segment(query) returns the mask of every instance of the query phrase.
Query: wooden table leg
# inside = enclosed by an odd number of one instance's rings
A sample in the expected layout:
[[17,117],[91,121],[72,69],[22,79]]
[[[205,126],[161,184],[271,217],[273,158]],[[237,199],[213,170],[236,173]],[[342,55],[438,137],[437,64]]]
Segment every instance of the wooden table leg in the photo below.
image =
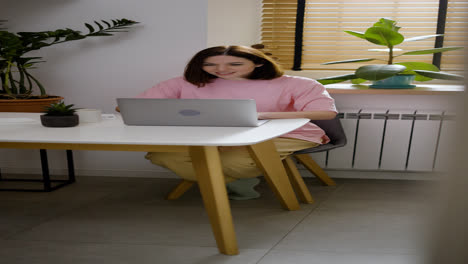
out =
[[189,150],[192,160],[193,166],[197,176],[198,184],[204,202],[205,208],[209,217],[219,251],[224,254],[231,255],[235,255],[239,253],[233,223],[225,182],[218,150],[216,146],[191,146]]
[[291,183],[300,201],[310,204],[314,202],[314,200],[307,187],[294,162],[291,157],[287,157],[287,158],[283,160],[283,164],[289,177]]
[[299,210],[300,208],[299,203],[296,197],[284,167],[281,161],[278,153],[272,140],[271,140],[248,146],[249,151],[253,158],[256,162],[258,167],[263,171],[265,178],[284,208],[288,210]]

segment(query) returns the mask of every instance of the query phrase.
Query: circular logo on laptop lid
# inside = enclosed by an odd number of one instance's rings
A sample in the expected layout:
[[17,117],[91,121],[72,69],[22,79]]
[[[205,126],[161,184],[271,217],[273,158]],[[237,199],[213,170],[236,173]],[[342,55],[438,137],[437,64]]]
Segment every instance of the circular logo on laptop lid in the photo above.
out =
[[178,113],[184,116],[195,116],[200,115],[200,112],[196,110],[189,109],[185,109],[178,112]]

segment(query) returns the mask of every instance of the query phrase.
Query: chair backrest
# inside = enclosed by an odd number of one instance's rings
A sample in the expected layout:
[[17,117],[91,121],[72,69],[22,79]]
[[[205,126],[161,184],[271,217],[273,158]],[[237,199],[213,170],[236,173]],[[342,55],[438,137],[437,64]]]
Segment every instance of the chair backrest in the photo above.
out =
[[308,153],[319,152],[341,147],[346,145],[347,141],[346,135],[342,126],[339,116],[337,115],[334,119],[328,120],[311,120],[311,122],[315,124],[325,131],[326,135],[330,138],[330,142],[316,147],[302,150],[296,152],[293,154],[303,154]]

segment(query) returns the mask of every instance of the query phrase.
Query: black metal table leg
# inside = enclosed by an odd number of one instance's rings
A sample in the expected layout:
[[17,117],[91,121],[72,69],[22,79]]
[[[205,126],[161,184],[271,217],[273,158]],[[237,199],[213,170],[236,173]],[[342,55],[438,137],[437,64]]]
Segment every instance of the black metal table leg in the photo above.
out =
[[45,149],[40,149],[41,166],[42,170],[43,181],[44,191],[48,192],[51,191],[51,184],[49,170],[47,155],[47,153]]
[[[76,181],[74,167],[73,155],[72,150],[66,150],[67,159],[68,175],[68,179],[65,180],[51,179],[49,169],[48,163],[47,152],[45,149],[40,149],[40,153],[42,174],[42,179],[26,179],[6,178],[2,178],[0,170],[0,182],[4,181],[7,182],[42,182],[44,188],[38,189],[31,189],[9,188],[0,188],[0,191],[15,191],[38,192],[49,192],[75,182]],[[59,183],[53,186],[52,183]]]
[[75,176],[74,165],[73,154],[72,150],[66,150],[67,156],[67,163],[69,179],[69,182],[72,183],[76,181]]

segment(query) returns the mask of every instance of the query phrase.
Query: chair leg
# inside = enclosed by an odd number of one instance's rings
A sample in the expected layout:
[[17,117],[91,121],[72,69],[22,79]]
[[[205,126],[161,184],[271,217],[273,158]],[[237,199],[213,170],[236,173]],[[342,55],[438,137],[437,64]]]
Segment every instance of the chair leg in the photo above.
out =
[[297,154],[293,156],[306,167],[311,172],[324,184],[328,186],[336,186],[336,184],[320,166],[307,154]]
[[192,181],[182,180],[166,197],[167,200],[175,200],[179,198],[194,185],[195,182]]
[[283,160],[283,164],[289,177],[291,183],[301,202],[310,204],[314,202],[314,200],[311,195],[307,187],[294,162],[291,158],[292,157],[287,157],[287,158]]

